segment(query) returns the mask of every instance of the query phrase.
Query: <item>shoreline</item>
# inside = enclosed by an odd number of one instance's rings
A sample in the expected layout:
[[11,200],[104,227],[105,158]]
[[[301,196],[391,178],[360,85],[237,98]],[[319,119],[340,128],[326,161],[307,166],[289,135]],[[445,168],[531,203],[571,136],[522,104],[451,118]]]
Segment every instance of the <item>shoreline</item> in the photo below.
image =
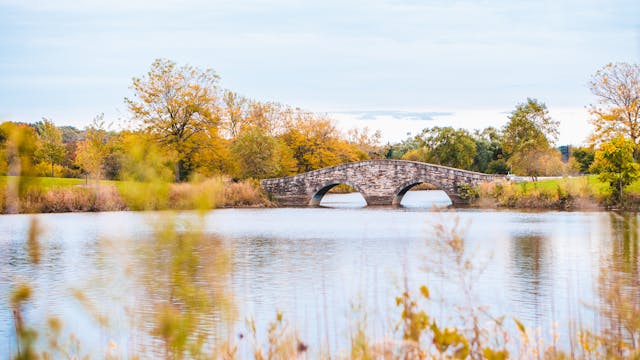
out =
[[[238,209],[299,209],[322,208],[333,208],[325,206],[279,206],[273,202],[265,203],[241,205],[225,205],[207,208],[187,207],[172,207],[138,209],[126,207],[115,209],[81,209],[71,210],[61,209],[58,211],[43,211],[35,212],[31,211],[9,212],[1,212],[0,216],[5,215],[26,215],[49,214],[93,213],[120,212],[147,212],[170,211],[204,211]],[[626,207],[611,207],[600,204],[590,204],[586,206],[582,206],[574,205],[562,207],[554,206],[543,207],[537,206],[507,206],[487,205],[471,204],[443,207],[443,209],[456,210],[456,209],[469,210],[504,211],[535,212],[640,212],[640,204],[634,202]],[[402,206],[374,206],[364,206],[358,209],[376,209],[380,208],[399,209],[405,208]],[[430,209],[430,207],[426,207],[423,209]],[[418,190],[421,191],[429,191],[427,190]]]
[[[279,208],[278,204],[270,199],[254,180],[234,181],[226,177],[216,177],[197,182],[179,183],[100,182],[60,186],[46,186],[31,179],[18,195],[11,196],[8,184],[0,187],[0,214],[32,214],[125,211],[164,211],[263,208]],[[505,181],[486,183],[465,193],[468,204],[458,204],[456,208],[554,211],[640,211],[640,195],[632,191],[623,206],[607,203],[606,192],[602,190],[602,185],[593,182],[592,178],[584,177],[580,179],[562,179],[544,182],[516,183]],[[338,186],[328,194],[347,194],[355,191],[345,186]],[[437,190],[435,186],[426,184],[409,191],[422,191]],[[56,179],[64,181],[69,179]]]

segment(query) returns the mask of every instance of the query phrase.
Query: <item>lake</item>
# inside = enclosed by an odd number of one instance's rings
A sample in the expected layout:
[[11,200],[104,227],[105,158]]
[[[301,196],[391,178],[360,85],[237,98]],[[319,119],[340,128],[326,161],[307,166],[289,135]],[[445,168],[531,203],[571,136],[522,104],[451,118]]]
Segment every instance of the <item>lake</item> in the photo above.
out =
[[[264,342],[267,325],[279,311],[313,352],[320,347],[334,355],[347,348],[357,314],[366,314],[370,335],[378,340],[390,334],[400,318],[394,301],[406,288],[417,294],[420,284],[429,286],[432,299],[423,306],[441,323],[456,325],[460,321],[454,308],[468,300],[460,289],[461,281],[473,280],[473,303],[487,305],[491,315],[515,317],[532,329],[538,328],[546,339],[556,323],[561,343],[567,344],[570,321],[589,327],[598,325],[591,308],[599,303],[598,280],[602,271],[615,271],[634,279],[638,279],[638,215],[621,215],[609,212],[544,212],[462,209],[443,211],[433,207],[450,203],[441,191],[410,191],[399,208],[367,208],[359,194],[328,194],[319,208],[223,209],[205,213],[185,212],[179,214],[130,212],[50,214],[35,215],[41,227],[39,263],[30,262],[27,238],[31,215],[0,215],[0,359],[16,351],[14,323],[8,299],[13,284],[24,281],[32,285],[35,297],[25,306],[25,320],[40,330],[49,315],[62,318],[65,334],[74,333],[87,353],[103,353],[111,340],[120,349],[153,352],[155,341],[144,317],[151,316],[166,294],[166,280],[164,266],[168,264],[166,249],[153,243],[158,228],[177,220],[176,233],[189,233],[193,228],[203,230],[207,240],[188,250],[205,264],[221,264],[213,274],[196,267],[195,285],[208,287],[217,309],[206,318],[211,338],[240,338],[240,354],[248,354],[247,318],[255,320],[258,342]],[[455,228],[465,241],[465,256],[471,260],[473,273],[457,273],[449,261],[436,232],[441,225],[445,232]]]

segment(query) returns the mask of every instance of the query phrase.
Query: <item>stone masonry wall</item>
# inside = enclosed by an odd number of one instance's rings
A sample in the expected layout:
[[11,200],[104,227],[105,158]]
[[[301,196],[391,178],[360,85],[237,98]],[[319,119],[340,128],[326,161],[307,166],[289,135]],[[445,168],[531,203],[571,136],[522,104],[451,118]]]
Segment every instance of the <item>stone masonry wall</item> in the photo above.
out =
[[371,160],[361,162],[349,163],[317,170],[289,177],[261,180],[261,186],[282,206],[305,206],[319,203],[320,199],[332,185],[343,183],[353,187],[362,194],[368,205],[387,205],[398,204],[408,187],[421,182],[430,183],[445,191],[455,205],[463,202],[458,195],[458,185],[465,184],[476,186],[483,182],[491,181],[501,176],[490,175],[425,163],[397,160]]

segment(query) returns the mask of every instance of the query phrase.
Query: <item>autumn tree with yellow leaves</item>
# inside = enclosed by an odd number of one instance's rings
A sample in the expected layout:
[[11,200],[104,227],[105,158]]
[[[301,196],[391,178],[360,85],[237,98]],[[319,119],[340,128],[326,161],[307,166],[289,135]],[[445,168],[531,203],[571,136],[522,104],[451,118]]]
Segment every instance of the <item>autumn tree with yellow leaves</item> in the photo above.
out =
[[[212,69],[203,70],[187,65],[179,67],[173,61],[162,59],[154,61],[148,74],[141,78],[134,78],[132,86],[134,97],[124,99],[134,119],[139,121],[145,130],[154,135],[156,139],[174,151],[175,160],[174,177],[176,181],[183,181],[188,174],[186,170],[194,147],[198,147],[201,144],[193,142],[193,138],[198,134],[218,125],[219,119],[218,92],[217,85],[218,77]],[[204,140],[214,142],[218,140],[217,132],[209,133]]]
[[640,165],[633,160],[634,146],[631,140],[620,136],[601,144],[600,148],[595,153],[595,159],[591,167],[592,171],[599,174],[599,179],[604,182],[608,183],[611,193],[611,199],[616,204],[622,204],[624,199],[624,189],[634,181],[640,178]]
[[374,153],[379,134],[360,136],[352,142],[339,132],[331,120],[327,117],[276,103],[251,100],[229,90],[220,91],[218,87],[218,77],[212,69],[203,70],[189,66],[178,66],[172,61],[159,59],[154,62],[146,76],[133,79],[134,97],[125,99],[131,114],[144,131],[160,143],[167,157],[173,160],[175,181],[182,181],[195,173],[204,175],[227,174],[242,178],[252,177],[259,178],[286,175],[369,158],[369,154]]
[[103,166],[108,153],[108,134],[104,127],[103,115],[101,114],[95,118],[90,126],[86,128],[85,139],[77,144],[75,163],[82,169],[86,176],[96,180],[102,179],[103,173]]
[[55,126],[51,120],[45,118],[34,126],[38,137],[37,148],[35,153],[36,157],[40,162],[50,164],[51,168],[50,176],[54,178],[54,166],[62,161],[65,155],[66,150],[62,141],[62,133],[60,129]]
[[297,163],[297,172],[304,172],[348,162],[358,161],[368,159],[368,155],[358,148],[355,144],[351,144],[341,139],[339,131],[331,121],[330,119],[310,113],[302,112],[298,111],[290,121],[286,125],[286,131],[281,135],[284,142],[293,152],[293,156]]
[[632,141],[634,145],[634,158],[637,162],[640,158],[640,65],[625,63],[610,63],[596,72],[590,83],[591,92],[597,97],[597,103],[590,106],[589,111],[592,116],[591,122],[595,128],[591,138],[592,143],[597,144],[609,141],[617,137],[622,136]]

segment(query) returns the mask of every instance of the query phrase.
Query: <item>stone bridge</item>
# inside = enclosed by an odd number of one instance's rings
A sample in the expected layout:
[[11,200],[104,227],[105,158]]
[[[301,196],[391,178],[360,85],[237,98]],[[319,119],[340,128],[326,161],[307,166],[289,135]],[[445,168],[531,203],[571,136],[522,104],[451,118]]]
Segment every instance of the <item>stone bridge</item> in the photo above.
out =
[[466,203],[465,199],[459,193],[460,185],[476,186],[483,182],[491,181],[503,177],[498,175],[490,175],[437,165],[418,162],[397,160],[370,160],[338,165],[283,178],[265,179],[261,181],[262,188],[281,206],[318,206],[322,198],[331,188],[339,184],[345,184],[351,186],[362,195],[368,205],[399,205],[406,192],[412,187],[421,183],[429,183],[444,191],[450,198],[454,206]]

